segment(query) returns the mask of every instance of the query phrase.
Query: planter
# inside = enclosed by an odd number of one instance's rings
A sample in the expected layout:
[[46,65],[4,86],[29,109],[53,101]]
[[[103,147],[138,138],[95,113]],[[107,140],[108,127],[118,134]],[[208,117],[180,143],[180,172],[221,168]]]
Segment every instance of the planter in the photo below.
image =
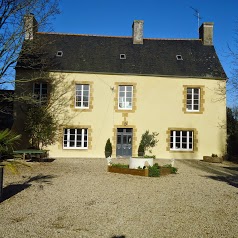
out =
[[138,169],[122,168],[110,166],[108,166],[108,172],[118,173],[125,174],[135,175],[140,176],[144,176],[148,177],[149,173],[149,171],[146,167],[146,169]]
[[168,175],[172,173],[171,168],[165,167],[161,167],[160,166],[159,171],[160,176]]
[[129,168],[132,169],[137,169],[139,167],[143,168],[145,165],[145,163],[150,166],[153,166],[153,158],[149,158],[137,157],[139,158],[134,157],[130,157]]
[[2,200],[3,192],[3,173],[4,169],[1,165],[0,168],[0,202]]
[[207,156],[203,156],[203,161],[213,163],[222,163],[223,160],[222,157],[217,157]]

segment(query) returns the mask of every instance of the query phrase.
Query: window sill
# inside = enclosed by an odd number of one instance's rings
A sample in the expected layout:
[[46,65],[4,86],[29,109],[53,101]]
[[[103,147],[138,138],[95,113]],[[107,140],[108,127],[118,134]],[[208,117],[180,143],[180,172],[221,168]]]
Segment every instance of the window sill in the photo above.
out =
[[193,150],[188,150],[174,149],[170,149],[170,152],[177,153],[175,152],[182,153],[192,153],[195,151]]
[[63,147],[64,150],[88,150],[88,147],[86,148],[70,147]]

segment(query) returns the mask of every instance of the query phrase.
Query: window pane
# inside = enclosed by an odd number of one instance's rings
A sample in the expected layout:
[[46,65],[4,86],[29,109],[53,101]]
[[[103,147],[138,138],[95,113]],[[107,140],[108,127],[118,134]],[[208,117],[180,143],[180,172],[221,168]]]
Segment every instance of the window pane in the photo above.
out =
[[82,90],[82,85],[78,84],[77,86],[76,84],[76,90],[79,90],[77,91]]
[[182,148],[185,149],[187,148],[187,144],[186,143],[182,143]]
[[68,146],[73,147],[74,147],[74,141],[70,141],[70,145]]
[[194,105],[198,105],[199,103],[199,101],[198,100],[194,100]]
[[189,94],[190,93],[191,95],[192,91],[192,88],[187,88],[187,93]]
[[119,95],[120,98],[123,98],[125,94],[124,92],[120,92]]
[[194,105],[194,110],[199,110],[199,106],[198,105]]
[[119,134],[117,137],[117,144],[121,144],[121,136]]
[[199,95],[195,94],[194,97],[194,99],[199,99]]
[[129,134],[128,139],[128,144],[131,144],[132,142],[132,138]]
[[81,141],[77,141],[77,142],[76,146],[79,147],[83,146],[82,145],[82,142]]
[[84,85],[83,89],[89,91],[89,85]]
[[125,91],[125,86],[119,86],[119,90],[120,92]]
[[132,96],[132,92],[127,92],[126,95],[127,98],[131,98]]
[[126,86],[126,90],[129,92],[132,92],[132,86]]
[[182,137],[187,136],[187,131],[182,131],[182,136],[184,136]]
[[194,88],[194,94],[198,94],[199,92],[199,88]]

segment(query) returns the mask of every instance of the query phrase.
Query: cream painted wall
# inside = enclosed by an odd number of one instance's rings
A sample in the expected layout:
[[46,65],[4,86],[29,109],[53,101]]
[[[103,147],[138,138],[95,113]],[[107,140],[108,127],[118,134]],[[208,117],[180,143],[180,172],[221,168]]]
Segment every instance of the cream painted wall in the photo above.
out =
[[[225,153],[226,149],[226,100],[219,95],[218,92],[220,87],[225,87],[225,81],[208,79],[184,78],[156,77],[147,76],[123,75],[89,74],[83,73],[64,73],[64,80],[73,83],[83,81],[88,81],[92,82],[93,94],[93,108],[91,112],[78,110],[74,110],[68,106],[68,112],[72,113],[73,117],[68,125],[82,126],[87,125],[91,125],[92,132],[91,139],[92,148],[87,150],[81,149],[62,149],[62,139],[54,145],[49,146],[50,156],[55,157],[104,157],[104,149],[106,141],[109,137],[113,141],[114,135],[113,129],[115,125],[124,125],[124,119],[128,122],[128,129],[131,126],[136,127],[137,131],[133,136],[136,138],[134,145],[136,154],[141,136],[146,130],[159,132],[159,141],[157,146],[153,149],[153,153],[158,158],[164,158],[169,159],[173,158],[202,159],[202,155],[207,155],[216,154],[221,155]],[[198,151],[192,153],[172,152],[166,150],[168,143],[166,142],[167,136],[166,132],[170,128],[196,128],[198,135]],[[136,108],[135,112],[128,111],[128,117],[124,118],[123,114],[114,110],[115,101],[116,83],[125,82],[136,84]],[[183,85],[203,85],[205,92],[204,98],[205,100],[203,114],[186,114],[182,111],[183,105]],[[74,95],[71,89],[67,97]],[[115,151],[113,151],[113,157],[115,157]]]

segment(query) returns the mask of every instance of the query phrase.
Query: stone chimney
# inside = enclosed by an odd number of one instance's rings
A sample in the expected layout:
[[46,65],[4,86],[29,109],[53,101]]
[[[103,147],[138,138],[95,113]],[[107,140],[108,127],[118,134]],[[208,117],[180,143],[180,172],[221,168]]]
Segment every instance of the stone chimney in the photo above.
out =
[[199,31],[199,39],[202,39],[203,44],[206,45],[213,45],[213,27],[214,23],[212,22],[205,22],[200,26]]
[[142,20],[134,20],[132,27],[133,31],[132,30],[133,44],[143,44],[143,27],[144,21]]
[[34,14],[28,14],[24,16],[24,26],[25,36],[25,40],[31,40],[33,39],[35,34],[38,30],[38,24],[34,16]]

